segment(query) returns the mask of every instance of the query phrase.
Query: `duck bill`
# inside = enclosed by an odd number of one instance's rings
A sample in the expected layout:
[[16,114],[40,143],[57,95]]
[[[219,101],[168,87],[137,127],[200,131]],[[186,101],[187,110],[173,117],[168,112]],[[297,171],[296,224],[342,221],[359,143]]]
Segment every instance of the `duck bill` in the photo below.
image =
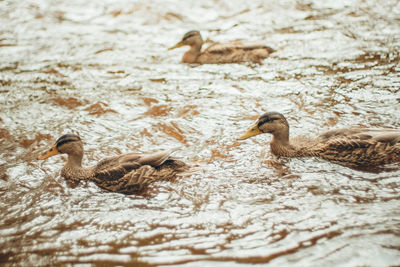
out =
[[169,50],[173,50],[173,49],[181,47],[185,45],[181,40],[180,42],[179,42],[175,45],[167,49]]
[[46,159],[55,155],[60,154],[60,153],[57,148],[55,144],[52,148],[51,146],[51,148],[40,155],[39,155],[37,159],[42,160]]
[[258,127],[258,125],[256,124],[251,127],[244,133],[238,137],[238,140],[244,140],[253,136],[255,136],[261,134],[262,134],[262,133]]

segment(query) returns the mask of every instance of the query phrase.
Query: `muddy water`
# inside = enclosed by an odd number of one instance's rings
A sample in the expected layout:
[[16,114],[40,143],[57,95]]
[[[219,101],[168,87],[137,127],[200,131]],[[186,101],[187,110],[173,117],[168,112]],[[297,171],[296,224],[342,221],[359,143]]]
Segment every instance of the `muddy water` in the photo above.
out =
[[[397,0],[376,1],[199,1],[0,1],[0,195],[0,263],[50,266],[69,263],[166,265],[205,266],[228,266],[259,263],[274,266],[368,265],[383,266],[400,264],[400,171],[397,165],[378,169],[354,170],[315,159],[277,159],[269,153],[267,135],[240,142],[234,139],[245,130],[258,115],[266,111],[278,111],[287,115],[293,135],[314,135],[331,128],[353,125],[400,128],[400,4]],[[106,192],[90,183],[71,186],[58,174],[66,157],[54,157],[42,162],[35,161],[36,154],[50,146],[62,133],[78,132],[84,140],[86,152],[84,163],[89,166],[102,158],[130,151],[149,151],[180,146],[177,156],[202,167],[191,176],[169,182],[155,183],[144,196],[129,196]],[[260,65],[238,64],[191,66],[178,63],[185,48],[167,51],[187,30],[200,29],[204,38],[213,41],[223,41],[236,39],[263,40],[278,51]]]

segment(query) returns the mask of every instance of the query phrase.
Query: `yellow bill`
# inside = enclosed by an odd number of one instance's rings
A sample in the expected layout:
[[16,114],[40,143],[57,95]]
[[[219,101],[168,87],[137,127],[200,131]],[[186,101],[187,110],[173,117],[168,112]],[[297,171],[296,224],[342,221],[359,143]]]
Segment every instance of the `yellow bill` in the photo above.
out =
[[173,49],[181,47],[185,45],[183,42],[184,41],[181,41],[179,42],[175,45],[167,49],[169,50],[173,50]]
[[40,155],[38,157],[39,160],[43,160],[58,154],[60,154],[60,153],[57,148],[56,145],[52,145],[54,146],[52,147],[48,150]]
[[244,133],[238,137],[239,140],[243,140],[259,134],[263,134],[262,133],[258,127],[258,125],[256,124],[251,127]]

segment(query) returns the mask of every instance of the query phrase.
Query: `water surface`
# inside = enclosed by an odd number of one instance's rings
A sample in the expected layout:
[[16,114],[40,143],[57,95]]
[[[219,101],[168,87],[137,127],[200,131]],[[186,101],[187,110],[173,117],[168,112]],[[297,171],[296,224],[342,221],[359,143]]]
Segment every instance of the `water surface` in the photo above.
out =
[[[0,202],[0,262],[7,265],[44,266],[73,263],[124,265],[135,263],[143,265],[229,266],[259,263],[274,266],[379,266],[400,265],[400,171],[398,166],[364,170],[355,170],[316,159],[276,159],[268,150],[269,136],[263,135],[239,143],[236,138],[261,114],[267,111],[278,111],[285,114],[291,126],[291,135],[315,135],[328,129],[353,125],[400,128],[400,3],[396,1],[269,1],[123,1],[10,1],[0,1]],[[106,192],[89,182],[72,187],[58,174],[66,157],[55,157],[40,162],[35,159],[38,152],[49,147],[61,135],[69,132],[79,133],[85,144],[84,165],[94,164],[102,158],[130,151],[152,151],[179,146],[183,148],[175,155],[202,168],[192,175],[173,181],[154,183],[144,195],[132,196]],[[277,50],[263,65],[237,64],[192,66],[179,63],[185,48],[168,51],[186,32],[193,29],[200,30],[206,41],[224,41],[241,39],[264,42]]]

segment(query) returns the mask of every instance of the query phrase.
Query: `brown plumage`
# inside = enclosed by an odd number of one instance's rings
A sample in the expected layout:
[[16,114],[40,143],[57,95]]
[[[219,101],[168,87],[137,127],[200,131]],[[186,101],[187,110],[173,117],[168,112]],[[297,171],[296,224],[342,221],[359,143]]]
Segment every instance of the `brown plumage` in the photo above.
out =
[[400,162],[400,130],[394,129],[358,128],[360,127],[336,129],[328,131],[314,138],[310,138],[300,137],[289,139],[289,125],[286,119],[282,114],[275,112],[268,112],[259,117],[256,123],[243,134],[239,137],[240,141],[262,133],[271,133],[273,136],[270,146],[271,151],[274,155],[286,157],[318,157],[348,166],[374,166],[387,164],[396,162]]
[[249,42],[245,43],[241,41],[234,41],[226,43],[217,43],[213,44],[206,49],[202,51],[201,50],[203,43],[203,39],[198,31],[190,31],[184,35],[181,41],[169,49],[174,49],[186,45],[191,46],[189,50],[185,52],[182,58],[183,63],[213,64],[226,63],[230,63],[251,62],[260,64],[263,59],[267,57],[272,53],[276,51],[275,50],[265,45],[258,43],[251,43]]
[[60,137],[51,148],[38,157],[38,159],[45,159],[52,156],[63,153],[68,155],[68,161],[61,170],[61,174],[64,178],[77,181],[82,180],[87,180],[95,182],[100,187],[115,192],[125,193],[126,194],[139,193],[154,181],[165,180],[169,180],[176,177],[177,173],[187,170],[188,166],[184,162],[171,158],[170,155],[174,150],[165,151],[153,153],[130,153],[104,159],[94,166],[85,168],[81,165],[84,152],[82,142],[79,136],[72,134],[67,134]]

